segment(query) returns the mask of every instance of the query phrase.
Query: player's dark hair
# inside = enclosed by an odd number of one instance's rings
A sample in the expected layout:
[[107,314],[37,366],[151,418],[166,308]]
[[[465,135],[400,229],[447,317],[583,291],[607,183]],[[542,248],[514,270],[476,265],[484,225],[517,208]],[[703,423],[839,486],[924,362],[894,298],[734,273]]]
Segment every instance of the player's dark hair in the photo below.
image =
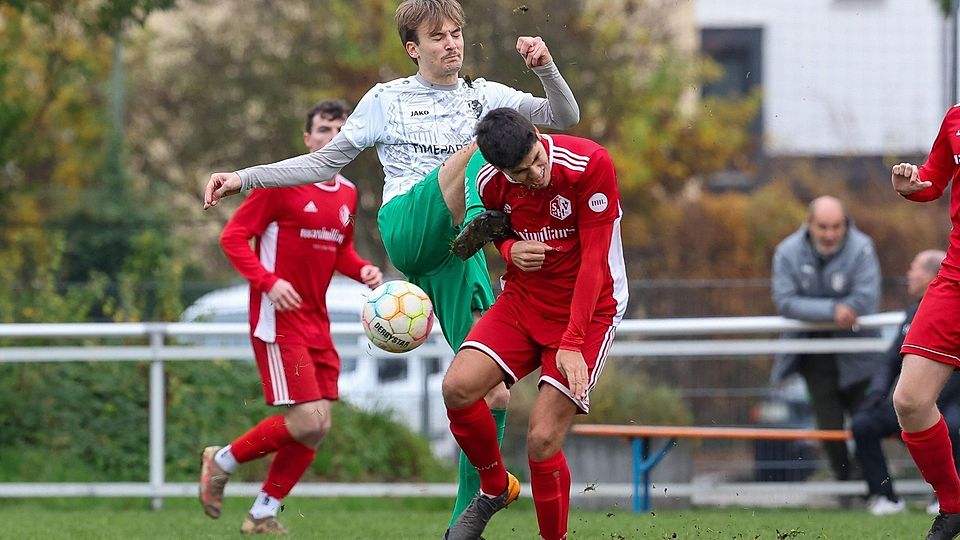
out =
[[[419,39],[417,35],[417,27],[426,22],[433,28],[438,29],[443,25],[444,21],[448,20],[461,27],[465,25],[465,16],[462,7],[457,0],[405,0],[398,7],[395,13],[395,19],[401,43],[406,47],[406,43],[411,42],[419,44]],[[411,58],[414,63],[418,64],[417,59]]]
[[324,119],[331,120],[346,119],[352,111],[351,107],[345,100],[339,99],[331,99],[322,101],[313,106],[306,114],[305,133],[311,133],[313,126],[313,120],[315,116],[319,116]]
[[498,108],[488,112],[476,127],[476,139],[481,152],[486,160],[499,169],[512,169],[521,163],[539,139],[536,128],[528,119],[512,108]]

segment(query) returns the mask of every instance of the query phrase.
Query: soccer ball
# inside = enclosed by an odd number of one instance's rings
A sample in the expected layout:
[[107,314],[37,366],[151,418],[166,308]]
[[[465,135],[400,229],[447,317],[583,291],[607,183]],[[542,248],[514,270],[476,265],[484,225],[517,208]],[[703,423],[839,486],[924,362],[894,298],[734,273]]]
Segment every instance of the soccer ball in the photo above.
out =
[[434,322],[434,317],[432,303],[424,291],[414,284],[404,281],[397,280],[384,283],[371,292],[362,308],[361,321],[367,336],[374,345],[388,352],[398,353],[407,352],[414,349],[423,343],[429,335]]

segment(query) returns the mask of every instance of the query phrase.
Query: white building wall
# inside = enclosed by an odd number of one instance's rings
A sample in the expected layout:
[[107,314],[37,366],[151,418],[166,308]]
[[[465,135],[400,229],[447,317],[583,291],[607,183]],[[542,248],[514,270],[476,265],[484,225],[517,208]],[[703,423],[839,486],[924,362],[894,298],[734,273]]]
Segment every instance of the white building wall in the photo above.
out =
[[701,28],[761,27],[763,31],[762,60],[763,113],[765,148],[769,155],[888,155],[928,152],[945,110],[944,20],[933,0],[696,0],[697,25]]

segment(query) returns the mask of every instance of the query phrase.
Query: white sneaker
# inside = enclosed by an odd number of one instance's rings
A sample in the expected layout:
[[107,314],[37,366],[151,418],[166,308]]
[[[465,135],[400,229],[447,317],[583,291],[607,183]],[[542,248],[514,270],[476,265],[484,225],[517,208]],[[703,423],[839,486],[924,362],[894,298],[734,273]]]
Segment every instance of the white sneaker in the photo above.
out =
[[926,507],[926,512],[931,515],[935,515],[939,514],[939,502],[935,497],[932,502]]
[[866,507],[869,513],[875,516],[890,515],[904,512],[906,508],[905,500],[901,499],[894,502],[881,495],[874,495],[869,498]]

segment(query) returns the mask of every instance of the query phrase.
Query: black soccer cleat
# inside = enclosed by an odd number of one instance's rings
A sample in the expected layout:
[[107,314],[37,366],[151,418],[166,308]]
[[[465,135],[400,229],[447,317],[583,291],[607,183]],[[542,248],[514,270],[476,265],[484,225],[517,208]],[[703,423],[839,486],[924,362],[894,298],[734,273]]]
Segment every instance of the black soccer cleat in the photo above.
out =
[[926,538],[928,540],[950,540],[960,535],[960,513],[946,513],[940,512],[935,518]]
[[465,225],[453,242],[450,249],[452,253],[462,260],[467,260],[480,250],[486,243],[510,237],[516,237],[510,226],[509,216],[505,213],[497,210],[488,210],[481,213]]

